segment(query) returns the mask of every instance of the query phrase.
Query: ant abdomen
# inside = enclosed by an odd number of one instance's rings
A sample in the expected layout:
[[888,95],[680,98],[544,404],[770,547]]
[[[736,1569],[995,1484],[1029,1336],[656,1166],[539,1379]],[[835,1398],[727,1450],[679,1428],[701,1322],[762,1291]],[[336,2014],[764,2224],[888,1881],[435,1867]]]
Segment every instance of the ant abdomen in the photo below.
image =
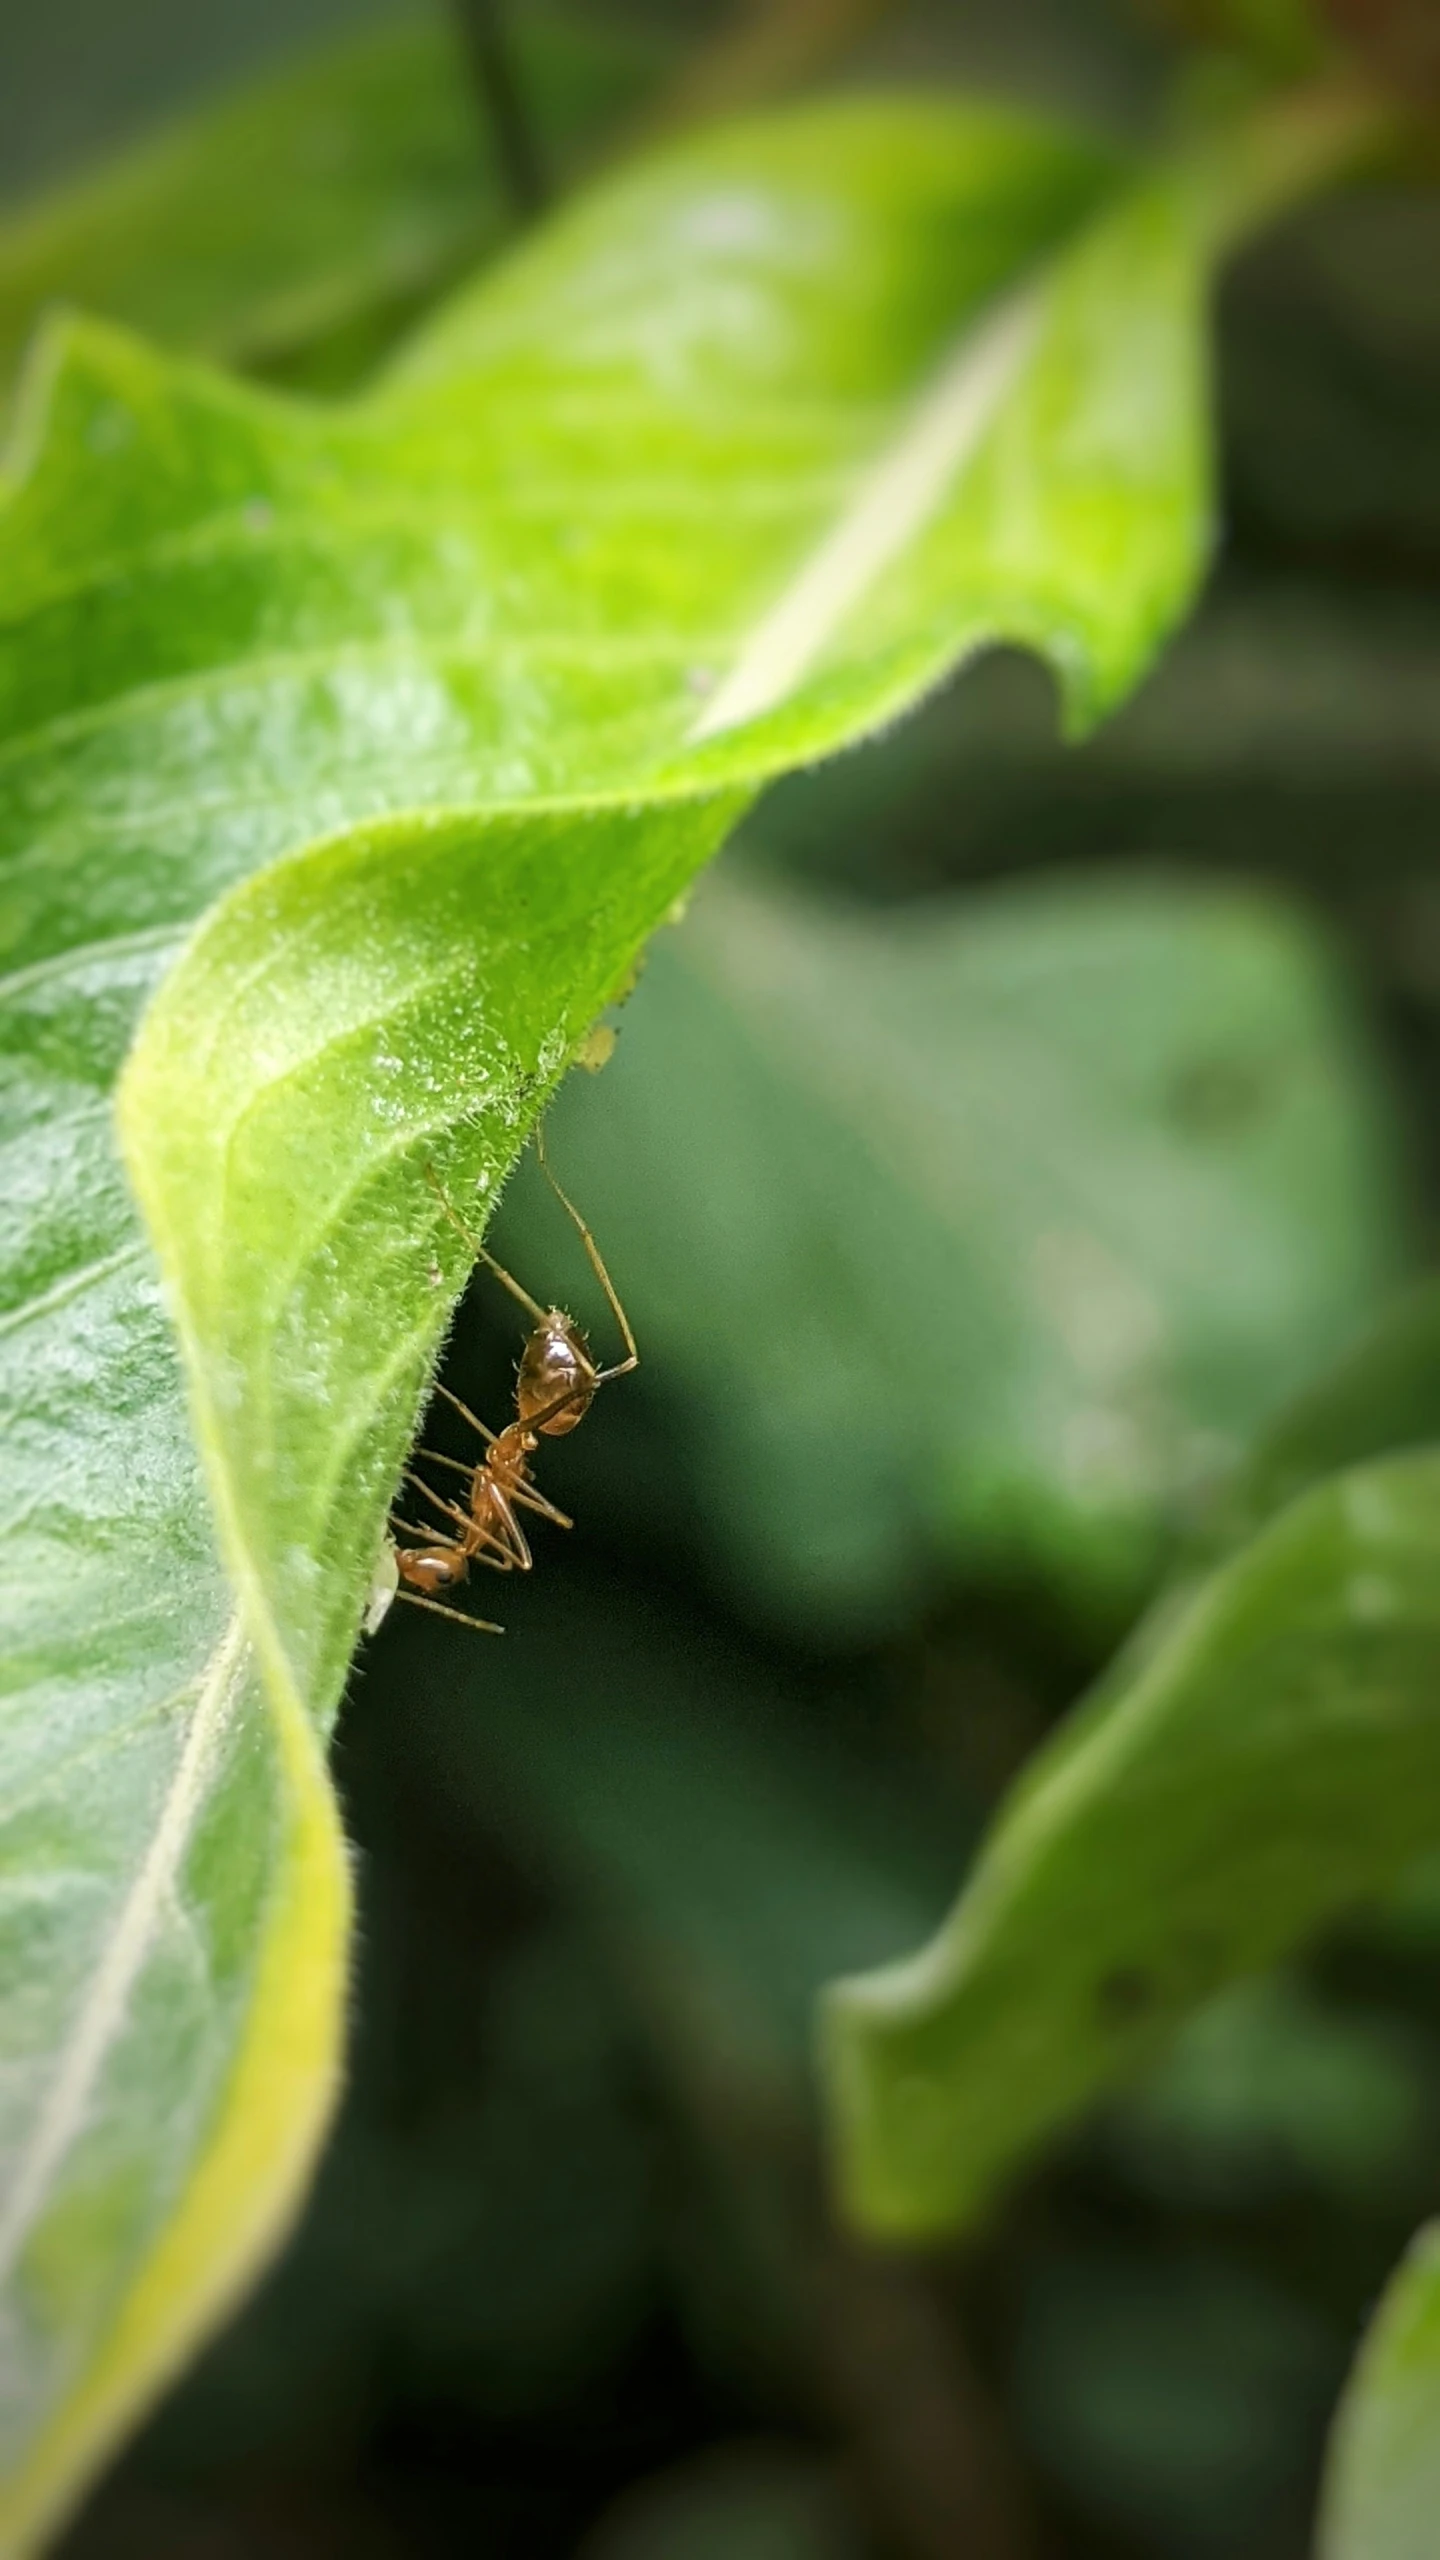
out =
[[516,1394],[518,1416],[523,1423],[536,1422],[537,1429],[548,1436],[560,1436],[574,1429],[584,1417],[595,1392],[596,1373],[576,1327],[562,1312],[553,1309],[528,1337],[518,1370]]

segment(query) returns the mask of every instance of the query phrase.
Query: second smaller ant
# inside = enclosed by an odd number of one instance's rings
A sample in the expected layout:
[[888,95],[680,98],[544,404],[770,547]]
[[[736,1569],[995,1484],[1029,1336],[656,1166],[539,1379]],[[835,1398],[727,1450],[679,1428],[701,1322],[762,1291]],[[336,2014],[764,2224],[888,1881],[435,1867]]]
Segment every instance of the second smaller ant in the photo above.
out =
[[404,1479],[445,1519],[448,1529],[435,1534],[397,1517],[393,1526],[420,1543],[395,1546],[396,1597],[480,1631],[500,1633],[502,1629],[448,1606],[435,1595],[466,1583],[472,1563],[500,1572],[529,1571],[534,1558],[517,1513],[526,1509],[567,1530],[574,1524],[537,1490],[529,1470],[541,1437],[567,1434],[581,1422],[600,1386],[637,1368],[639,1356],[632,1329],[589,1228],[552,1173],[538,1126],[535,1153],[548,1183],[576,1228],[623,1338],[626,1357],[606,1368],[595,1367],[582,1329],[560,1308],[543,1309],[463,1224],[432,1172],[429,1177],[446,1214],[472,1250],[533,1319],[516,1375],[516,1418],[496,1434],[443,1385],[438,1390],[486,1445],[484,1457],[472,1467],[436,1451],[418,1450],[417,1455],[469,1478],[468,1502],[446,1500],[411,1470]]

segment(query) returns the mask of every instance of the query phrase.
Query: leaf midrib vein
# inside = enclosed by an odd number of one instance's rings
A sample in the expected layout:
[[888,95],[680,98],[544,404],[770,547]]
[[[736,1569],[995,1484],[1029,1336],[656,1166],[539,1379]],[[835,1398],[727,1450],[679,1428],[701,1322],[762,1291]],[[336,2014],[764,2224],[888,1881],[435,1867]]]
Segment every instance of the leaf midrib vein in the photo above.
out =
[[152,1946],[156,1921],[179,1871],[247,1658],[243,1625],[233,1617],[201,1681],[195,1711],[146,1851],[68,2037],[61,2048],[46,2097],[0,2213],[0,2287],[8,2280],[43,2209],[52,2181],[83,2124],[92,2093],[109,2052],[124,2028],[131,1994]]

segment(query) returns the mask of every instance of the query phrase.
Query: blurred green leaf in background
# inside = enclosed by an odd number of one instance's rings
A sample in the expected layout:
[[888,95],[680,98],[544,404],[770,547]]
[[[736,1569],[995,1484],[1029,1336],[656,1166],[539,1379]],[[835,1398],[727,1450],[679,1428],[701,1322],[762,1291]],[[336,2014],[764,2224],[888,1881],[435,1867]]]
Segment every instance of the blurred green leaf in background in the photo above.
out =
[[[907,1616],[952,1571],[1043,1580],[1105,1627],[1123,1618],[1152,1579],[1163,1542],[1284,1400],[1374,1312],[1404,1266],[1403,1187],[1386,1095],[1336,973],[1299,916],[1237,888],[1156,877],[1037,882],[952,905],[915,904],[880,915],[726,871],[652,952],[604,1077],[574,1079],[553,1114],[556,1151],[586,1169],[587,1206],[632,1282],[630,1306],[667,1400],[704,1463],[690,1495],[737,1591],[838,1644]],[[519,1269],[545,1270],[560,1238],[541,1185],[527,1181],[506,1198],[496,1244]]]
[[[378,27],[340,42],[132,148],[95,176],[25,208],[0,230],[0,372],[12,374],[41,315],[54,303],[94,310],[181,348],[248,369],[329,388],[349,387],[430,298],[507,240],[517,220],[468,82],[457,32],[437,15]],[[548,164],[557,176],[572,169],[653,86],[668,51],[659,39],[579,13],[537,9],[519,15],[517,68]]]

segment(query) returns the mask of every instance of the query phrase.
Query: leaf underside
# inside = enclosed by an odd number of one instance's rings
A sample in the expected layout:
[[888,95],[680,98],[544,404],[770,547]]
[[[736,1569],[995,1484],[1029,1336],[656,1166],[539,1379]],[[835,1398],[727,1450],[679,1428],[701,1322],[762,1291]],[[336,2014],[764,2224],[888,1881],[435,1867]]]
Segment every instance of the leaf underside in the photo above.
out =
[[[52,329],[26,380],[0,537],[0,922],[5,938],[0,1394],[5,1406],[3,2139],[12,2201],[0,2234],[5,2538],[23,2546],[275,2242],[324,2119],[338,2050],[348,1889],[322,1759],[395,1481],[465,1259],[425,1184],[431,1164],[480,1221],[568,1057],[670,903],[767,775],[845,744],[997,635],[1046,654],[1074,725],[1095,717],[1133,681],[1194,587],[1207,527],[1199,314],[1209,242],[1202,209],[1181,181],[1126,183],[1090,145],[1002,113],[903,101],[830,105],[719,136],[629,176],[558,222],[438,323],[375,393],[328,413],[236,385],[90,323]],[[121,1174],[110,1099],[125,1053]]]

